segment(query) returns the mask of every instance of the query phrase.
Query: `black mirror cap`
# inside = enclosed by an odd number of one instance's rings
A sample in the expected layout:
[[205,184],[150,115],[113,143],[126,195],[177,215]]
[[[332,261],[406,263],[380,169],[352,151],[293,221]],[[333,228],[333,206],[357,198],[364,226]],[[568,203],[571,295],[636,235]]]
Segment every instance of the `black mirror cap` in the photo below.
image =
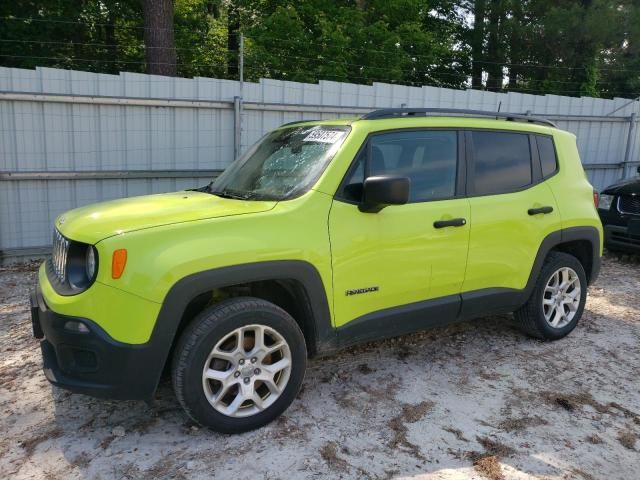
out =
[[405,204],[409,201],[410,181],[408,177],[385,175],[383,176],[374,176],[366,178],[363,187],[363,200],[359,207],[360,211],[368,213],[377,213],[385,207],[391,205],[400,205]]

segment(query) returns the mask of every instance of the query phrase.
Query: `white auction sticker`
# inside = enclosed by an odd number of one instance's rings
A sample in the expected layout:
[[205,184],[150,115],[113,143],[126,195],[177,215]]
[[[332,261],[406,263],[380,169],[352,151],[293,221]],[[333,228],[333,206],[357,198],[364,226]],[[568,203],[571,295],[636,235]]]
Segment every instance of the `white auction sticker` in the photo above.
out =
[[313,142],[330,143],[334,143],[340,139],[343,135],[345,131],[339,130],[332,130],[318,129],[313,131],[302,140],[305,142]]

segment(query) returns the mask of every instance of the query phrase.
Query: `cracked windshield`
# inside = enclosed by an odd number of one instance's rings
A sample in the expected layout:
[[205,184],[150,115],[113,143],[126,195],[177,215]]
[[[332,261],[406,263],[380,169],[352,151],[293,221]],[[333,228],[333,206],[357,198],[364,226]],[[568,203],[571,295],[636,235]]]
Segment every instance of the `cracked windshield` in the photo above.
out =
[[218,177],[209,188],[212,194],[229,198],[265,200],[280,200],[294,197],[307,191],[319,177],[342,143],[351,128],[344,126],[324,126],[313,125],[293,127],[277,130],[265,136]]

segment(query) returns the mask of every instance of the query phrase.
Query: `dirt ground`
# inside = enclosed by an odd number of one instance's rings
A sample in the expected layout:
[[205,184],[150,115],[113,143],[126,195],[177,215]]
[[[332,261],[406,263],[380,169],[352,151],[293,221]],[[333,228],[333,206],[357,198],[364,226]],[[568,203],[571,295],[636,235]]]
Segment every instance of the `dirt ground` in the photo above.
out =
[[153,408],[141,402],[117,402],[98,400],[52,388],[43,377],[38,343],[32,338],[28,309],[28,291],[35,278],[33,269],[3,269],[0,277],[0,478],[117,478],[214,478],[245,479],[333,478],[526,479],[640,479],[640,264],[637,259],[606,257],[598,283],[590,289],[586,310],[580,325],[568,338],[551,344],[529,339],[512,327],[508,316],[494,317],[348,350],[336,356],[312,361],[299,397],[279,421],[252,433],[227,437],[195,426],[180,409],[168,383],[161,385]]

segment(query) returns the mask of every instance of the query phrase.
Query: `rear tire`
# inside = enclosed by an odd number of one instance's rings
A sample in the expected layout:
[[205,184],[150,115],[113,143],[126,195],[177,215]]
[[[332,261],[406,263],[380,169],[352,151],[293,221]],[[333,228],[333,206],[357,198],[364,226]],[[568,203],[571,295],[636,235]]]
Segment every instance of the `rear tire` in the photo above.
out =
[[521,329],[530,336],[545,340],[555,340],[565,337],[575,328],[582,315],[586,300],[587,281],[585,272],[581,263],[574,256],[560,252],[551,252],[548,256],[539,275],[532,293],[527,303],[514,313],[515,317]]
[[260,299],[248,297],[238,297],[221,302],[204,310],[191,323],[182,334],[175,350],[172,363],[172,378],[175,393],[179,402],[189,416],[197,423],[223,433],[239,433],[258,428],[274,420],[292,403],[300,388],[305,374],[307,355],[304,337],[295,320],[286,312],[274,304]]

